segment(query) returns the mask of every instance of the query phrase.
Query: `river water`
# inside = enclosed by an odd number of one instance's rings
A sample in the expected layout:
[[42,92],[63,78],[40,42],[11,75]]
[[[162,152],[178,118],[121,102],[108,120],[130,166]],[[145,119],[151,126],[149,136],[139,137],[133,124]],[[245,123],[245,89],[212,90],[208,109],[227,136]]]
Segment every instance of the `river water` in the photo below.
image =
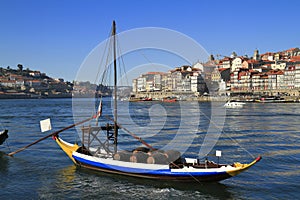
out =
[[[255,156],[262,155],[263,159],[253,167],[236,177],[217,183],[197,183],[190,185],[165,183],[161,181],[151,181],[108,175],[93,171],[76,168],[68,158],[51,138],[45,140],[11,157],[6,156],[5,154],[24,146],[52,132],[40,133],[39,120],[51,118],[53,132],[74,123],[73,119],[72,99],[33,99],[31,100],[0,100],[1,109],[0,116],[1,128],[9,129],[9,137],[6,143],[0,146],[0,199],[103,199],[126,199],[130,198],[139,199],[298,199],[300,195],[299,187],[300,179],[300,127],[299,123],[300,111],[300,104],[248,103],[241,109],[217,109],[220,105],[212,103],[181,102],[160,104],[156,102],[146,102],[138,103],[119,102],[121,113],[120,122],[153,146],[160,148],[179,147],[182,153],[188,156],[197,156],[209,150],[208,156],[214,158],[214,150],[222,150],[222,156],[219,162],[251,162]],[[119,147],[124,149],[128,146],[140,145],[129,136],[121,133],[119,139]],[[73,128],[61,133],[61,137],[73,142],[78,140],[77,130]],[[88,99],[76,99],[73,104],[85,104]],[[107,98],[104,102],[104,108],[109,107],[111,101]],[[103,111],[103,115],[110,115],[110,112]],[[202,146],[213,147],[204,149],[200,150]],[[207,145],[205,140],[214,142]]]

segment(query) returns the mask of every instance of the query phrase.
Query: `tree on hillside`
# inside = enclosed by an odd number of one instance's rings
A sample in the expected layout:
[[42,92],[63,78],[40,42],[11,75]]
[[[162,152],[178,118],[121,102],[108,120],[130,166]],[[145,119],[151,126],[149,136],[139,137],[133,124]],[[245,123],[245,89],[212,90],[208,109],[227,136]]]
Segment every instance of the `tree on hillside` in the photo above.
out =
[[19,70],[19,71],[23,71],[23,65],[22,64],[18,64],[17,66]]
[[237,54],[234,50],[231,55],[231,58],[233,58],[237,57]]

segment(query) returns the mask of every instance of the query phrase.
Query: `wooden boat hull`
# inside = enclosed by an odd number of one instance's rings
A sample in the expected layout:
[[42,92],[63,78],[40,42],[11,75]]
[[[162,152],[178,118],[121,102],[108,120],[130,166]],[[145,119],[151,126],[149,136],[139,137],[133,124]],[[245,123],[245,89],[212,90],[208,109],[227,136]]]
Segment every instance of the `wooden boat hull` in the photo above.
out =
[[172,169],[169,165],[138,163],[127,162],[115,160],[111,158],[102,158],[77,152],[80,147],[77,145],[72,145],[64,141],[57,137],[54,137],[57,143],[77,166],[97,171],[99,171],[111,174],[117,174],[127,176],[142,178],[153,179],[157,179],[166,181],[179,182],[214,182],[223,180],[229,178],[238,174],[252,166],[262,158],[259,157],[249,164],[245,164],[235,163],[235,167],[230,166],[230,165],[217,168],[202,168],[200,169],[192,167],[185,167],[176,169]]
[[4,130],[0,132],[0,145],[2,145],[8,137],[8,130]]

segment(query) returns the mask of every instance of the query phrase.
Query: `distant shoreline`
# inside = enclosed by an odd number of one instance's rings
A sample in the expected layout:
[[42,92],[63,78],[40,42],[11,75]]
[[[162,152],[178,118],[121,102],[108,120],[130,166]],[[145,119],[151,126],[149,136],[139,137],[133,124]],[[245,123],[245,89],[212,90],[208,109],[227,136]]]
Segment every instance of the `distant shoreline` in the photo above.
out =
[[61,94],[57,95],[51,94],[50,96],[40,95],[31,94],[23,93],[15,93],[11,94],[0,94],[0,99],[39,99],[56,98],[72,98],[72,94]]
[[[299,97],[296,97],[286,96],[282,98],[282,101],[269,101],[253,100],[255,99],[250,100],[246,98],[240,97],[227,97],[221,96],[223,97],[211,96],[204,96],[202,97],[188,98],[184,100],[176,100],[179,102],[184,102],[182,101],[189,102],[225,102],[231,100],[239,101],[243,102],[252,103],[300,103]],[[53,94],[46,96],[48,95],[39,95],[24,93],[13,93],[9,94],[5,93],[7,94],[0,94],[0,100],[3,99],[33,99],[51,99],[76,98],[80,99],[87,98],[94,98],[94,95],[78,95],[78,94],[74,96],[70,93],[71,94]],[[131,102],[142,102],[144,101],[133,101],[129,99],[128,101]],[[153,102],[157,102],[160,100],[153,100]],[[144,102],[149,102],[150,101],[146,101]],[[108,97],[110,96],[106,96],[104,97]]]
[[[41,95],[25,93],[3,93],[1,94],[0,95],[0,100],[3,99],[46,99],[63,98],[94,98],[95,96],[95,94],[75,94],[75,95],[71,93],[57,94]],[[107,95],[103,96],[105,97],[109,96]]]

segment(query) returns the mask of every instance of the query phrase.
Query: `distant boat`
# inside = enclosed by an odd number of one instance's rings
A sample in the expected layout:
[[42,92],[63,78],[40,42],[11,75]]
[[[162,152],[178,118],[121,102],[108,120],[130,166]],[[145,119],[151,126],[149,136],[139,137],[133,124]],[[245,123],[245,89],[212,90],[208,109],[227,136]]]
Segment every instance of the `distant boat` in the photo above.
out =
[[295,102],[293,101],[287,101],[283,98],[278,96],[263,96],[256,100],[256,102],[265,103],[280,103]]
[[168,98],[164,98],[163,97],[162,102],[169,102],[170,103],[178,101],[177,100],[177,98],[175,97],[166,97]]
[[149,101],[153,101],[153,99],[148,97],[141,98],[131,97],[128,99],[130,102],[140,102]]
[[8,130],[4,129],[6,130],[1,131],[0,134],[0,144],[1,146],[8,137]]
[[[131,177],[142,178],[163,181],[173,181],[181,184],[184,182],[191,182],[220,181],[235,176],[251,167],[262,158],[258,157],[248,164],[242,164],[238,162],[227,164],[220,164],[209,160],[201,161],[196,158],[184,158],[179,151],[173,150],[164,150],[157,149],[148,144],[144,140],[121,125],[117,122],[118,116],[116,92],[117,91],[116,68],[116,62],[114,62],[114,84],[115,91],[114,96],[114,119],[107,118],[113,124],[106,123],[101,126],[88,126],[82,127],[82,138],[81,145],[69,143],[60,138],[58,133],[52,134],[53,138],[62,149],[74,163],[76,166],[102,172],[109,174],[116,174]],[[118,148],[118,132],[123,130],[142,143],[146,147],[139,147],[129,151],[120,151]],[[101,117],[102,109],[102,101],[100,101],[97,114],[77,124]],[[113,53],[116,52],[115,37],[115,22],[113,22],[112,35]],[[98,147],[93,146],[91,142],[97,142]],[[114,54],[114,61],[116,60],[116,55]]]
[[227,108],[241,108],[246,104],[244,102],[230,101],[229,101],[225,103],[224,107]]
[[146,98],[142,98],[141,101],[152,101],[152,98],[148,97],[144,97]]

